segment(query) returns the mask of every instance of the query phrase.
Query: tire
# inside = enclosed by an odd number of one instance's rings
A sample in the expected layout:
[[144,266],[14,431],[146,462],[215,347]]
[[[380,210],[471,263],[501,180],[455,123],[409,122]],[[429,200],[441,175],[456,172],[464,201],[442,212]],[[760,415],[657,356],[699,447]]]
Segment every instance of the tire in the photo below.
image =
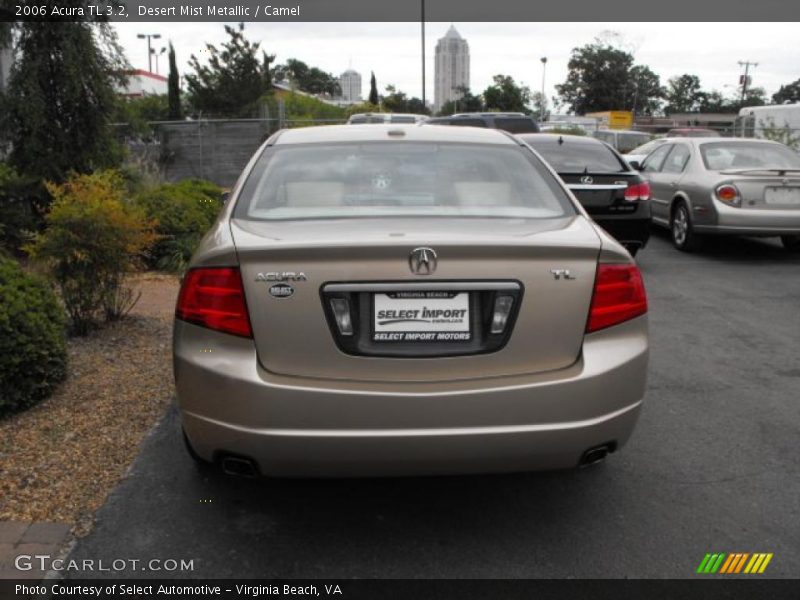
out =
[[800,235],[786,235],[780,237],[783,245],[785,249],[791,252],[800,252]]
[[670,232],[673,244],[679,251],[690,252],[697,250],[700,244],[700,238],[693,228],[689,209],[685,202],[679,201],[673,210],[670,221]]

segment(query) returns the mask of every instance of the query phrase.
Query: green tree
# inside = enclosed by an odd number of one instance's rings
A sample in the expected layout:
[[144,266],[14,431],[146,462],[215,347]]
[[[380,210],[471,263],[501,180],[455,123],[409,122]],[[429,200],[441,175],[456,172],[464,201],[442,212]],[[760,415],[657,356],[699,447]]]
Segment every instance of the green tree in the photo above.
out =
[[665,88],[661,85],[659,76],[648,67],[643,65],[636,65],[631,68],[629,73],[628,96],[628,101],[625,106],[636,114],[645,114],[650,115],[658,111],[666,94]]
[[370,90],[368,98],[368,103],[375,105],[379,105],[379,100],[376,80],[374,72],[372,72],[370,82]]
[[179,81],[179,75],[177,67],[176,56],[174,48],[170,40],[169,47],[169,54],[168,97],[168,118],[171,120],[180,120],[182,116]]
[[260,43],[249,41],[244,34],[244,24],[240,23],[238,29],[226,25],[225,30],[229,37],[220,50],[212,44],[205,44],[209,56],[207,64],[202,64],[194,54],[190,59],[190,66],[194,72],[185,75],[192,106],[197,110],[208,115],[231,117],[250,117],[257,114],[259,101],[263,95],[269,91],[265,84],[265,78],[262,64],[259,60],[258,54]]
[[791,83],[785,85],[781,85],[779,89],[772,97],[772,103],[777,104],[792,103],[796,103],[800,102],[800,79],[799,79]]
[[487,110],[509,112],[522,112],[529,113],[528,105],[531,97],[531,92],[527,86],[521,86],[517,85],[512,77],[505,75],[495,75],[493,78],[493,84],[484,91],[483,96]]
[[634,62],[633,54],[614,47],[603,41],[597,39],[592,43],[573,49],[568,65],[568,75],[566,81],[555,87],[563,103],[569,105],[571,111],[580,115],[590,112],[610,110],[618,110],[631,107],[628,98],[631,91],[631,72]]
[[666,100],[667,104],[664,111],[668,114],[693,112],[698,110],[703,97],[699,78],[696,75],[684,74],[669,79],[666,94]]
[[119,73],[124,62],[113,32],[105,25],[85,21],[53,23],[38,21],[17,24],[17,60],[13,66],[8,87],[0,107],[0,123],[12,148],[9,159],[19,172],[41,179],[62,182],[70,171],[82,173],[117,164],[122,156],[110,122],[115,107],[114,72]]

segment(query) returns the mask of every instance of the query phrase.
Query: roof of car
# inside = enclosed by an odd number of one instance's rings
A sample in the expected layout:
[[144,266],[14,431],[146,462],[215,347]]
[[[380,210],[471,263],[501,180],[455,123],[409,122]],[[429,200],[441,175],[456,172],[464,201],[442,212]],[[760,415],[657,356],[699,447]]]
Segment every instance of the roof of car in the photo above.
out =
[[517,134],[517,136],[527,142],[556,143],[561,139],[562,143],[579,144],[598,144],[605,145],[604,142],[593,137],[571,134],[531,133],[529,134]]
[[470,127],[459,127],[412,124],[360,124],[358,125],[328,125],[284,130],[275,135],[270,144],[275,145],[319,143],[387,141],[449,142],[496,144],[516,144],[515,140],[509,135],[499,130]]
[[754,138],[725,137],[720,136],[718,137],[680,137],[670,138],[670,141],[674,143],[678,142],[699,145],[710,143],[728,142],[733,144],[740,143],[776,144],[783,145],[778,142],[770,140]]

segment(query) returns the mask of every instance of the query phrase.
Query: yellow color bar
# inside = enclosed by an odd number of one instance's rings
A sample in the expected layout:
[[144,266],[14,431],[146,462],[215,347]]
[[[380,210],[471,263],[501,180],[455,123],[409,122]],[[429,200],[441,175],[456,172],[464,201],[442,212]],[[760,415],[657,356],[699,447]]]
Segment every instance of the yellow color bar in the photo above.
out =
[[762,562],[758,571],[759,574],[764,572],[768,564],[771,560],[773,556],[773,553],[768,553],[765,558],[763,562]]
[[744,571],[745,574],[754,573],[756,572],[756,570],[765,556],[765,554],[757,553],[753,554],[751,559],[747,565]]

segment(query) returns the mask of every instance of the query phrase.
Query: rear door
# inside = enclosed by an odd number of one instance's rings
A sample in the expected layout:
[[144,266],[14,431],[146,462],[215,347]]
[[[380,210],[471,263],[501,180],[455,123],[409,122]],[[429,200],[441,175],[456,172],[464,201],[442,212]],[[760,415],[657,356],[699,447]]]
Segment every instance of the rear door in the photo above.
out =
[[644,161],[641,171],[650,184],[651,192],[651,208],[653,218],[662,223],[669,221],[669,206],[674,193],[674,188],[669,184],[667,175],[663,174],[661,170],[674,144],[665,144],[652,152]]

